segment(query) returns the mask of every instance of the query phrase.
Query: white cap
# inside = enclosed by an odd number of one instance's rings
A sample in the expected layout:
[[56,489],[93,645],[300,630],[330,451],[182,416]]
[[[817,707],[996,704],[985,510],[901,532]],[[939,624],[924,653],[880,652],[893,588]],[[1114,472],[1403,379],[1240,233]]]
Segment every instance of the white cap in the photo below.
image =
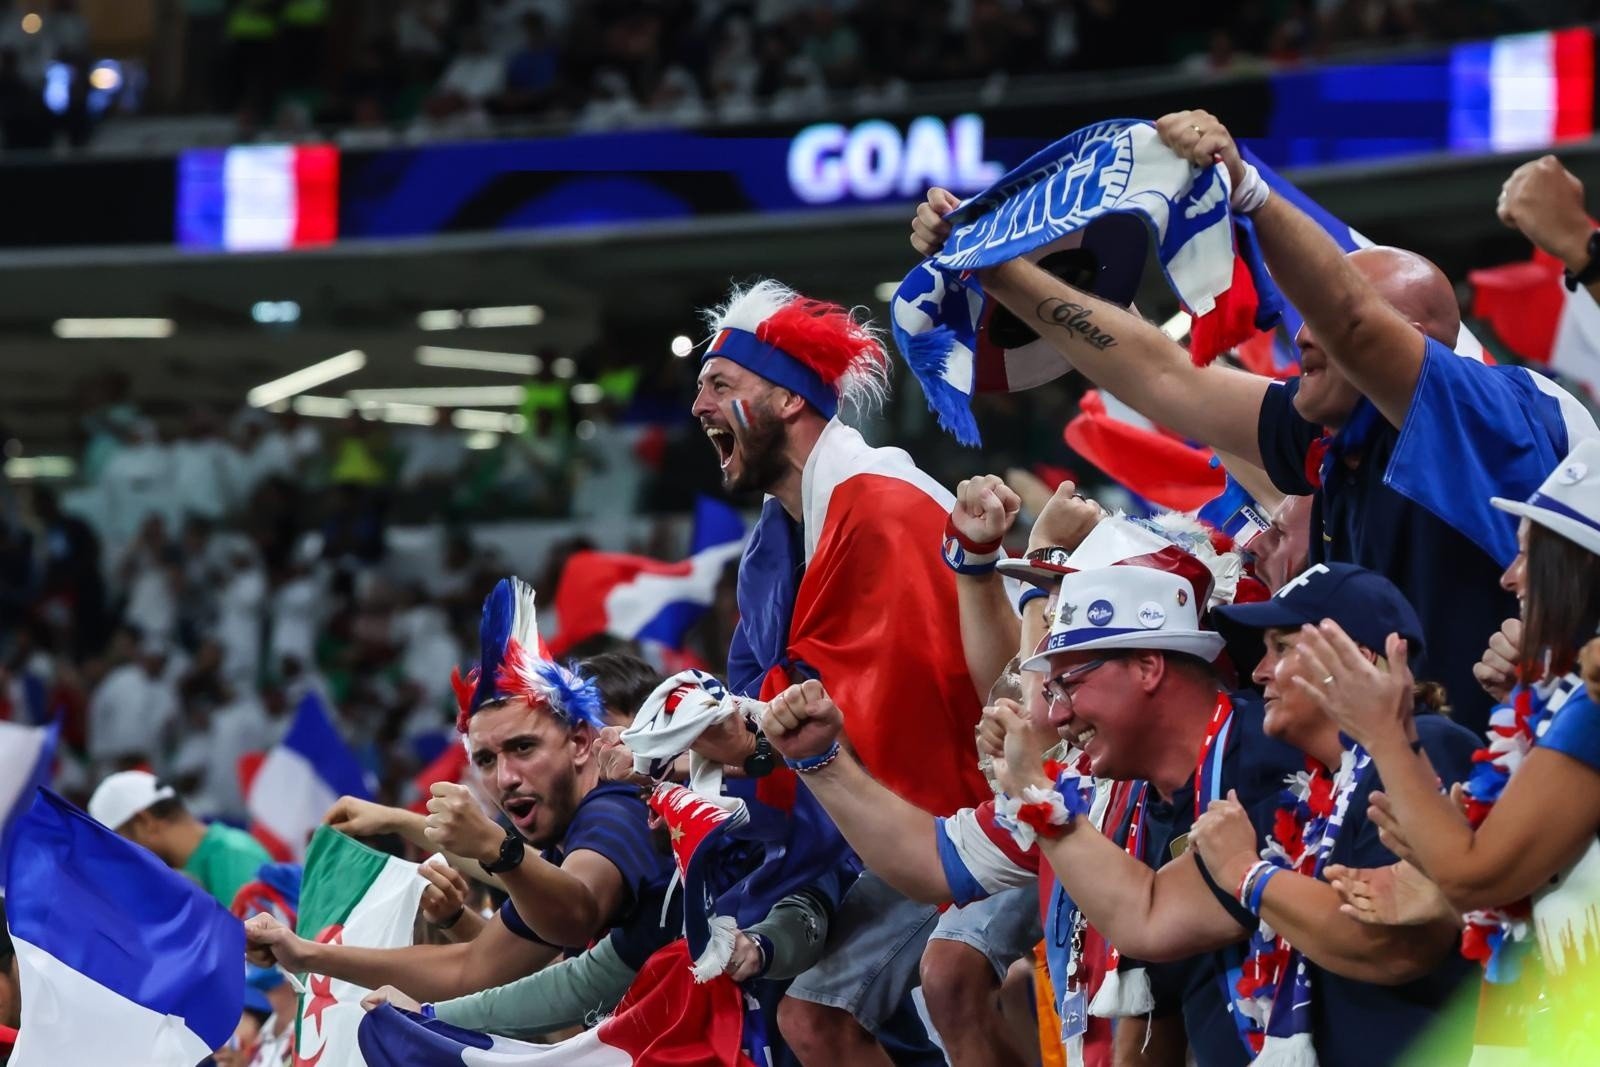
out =
[[113,830],[117,830],[138,814],[159,802],[176,797],[178,793],[169,785],[162,784],[154,775],[144,771],[130,770],[115,773],[104,779],[95,790],[88,803],[88,813],[100,823]]
[[1019,558],[1003,559],[996,566],[1001,573],[1052,590],[1062,576],[1073,571],[1109,566],[1127,559],[1158,552],[1171,546],[1172,542],[1151,529],[1120,515],[1105,518],[1098,522],[1069,555],[1059,549],[1040,550],[1038,559]]
[[1106,650],[1154,650],[1187,653],[1212,662],[1225,643],[1221,634],[1200,627],[1199,615],[1203,602],[1190,580],[1178,574],[1135,562],[1070,573],[1063,578],[1055,616],[1041,650],[1022,664],[1024,670],[1045,671],[1051,655],[1067,652]]
[[1600,440],[1590,438],[1579,442],[1525,503],[1495,496],[1490,502],[1496,508],[1523,517],[1556,533],[1594,554],[1600,555]]

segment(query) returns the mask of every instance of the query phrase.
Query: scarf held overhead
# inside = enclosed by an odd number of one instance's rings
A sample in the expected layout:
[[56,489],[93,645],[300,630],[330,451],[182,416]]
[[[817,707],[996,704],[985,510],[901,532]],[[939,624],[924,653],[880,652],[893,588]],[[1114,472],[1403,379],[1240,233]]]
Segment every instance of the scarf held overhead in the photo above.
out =
[[949,215],[953,230],[941,253],[914,267],[893,297],[891,327],[897,346],[919,381],[941,426],[966,445],[981,443],[969,403],[975,391],[1032,389],[1066,371],[1062,356],[1030,336],[1009,351],[989,335],[995,310],[973,272],[1018,258],[1041,259],[1054,253],[1077,249],[1077,260],[1065,276],[1070,284],[1125,306],[1133,301],[1145,254],[1144,226],[1153,233],[1164,274],[1184,308],[1196,318],[1194,357],[1202,363],[1277,321],[1281,303],[1248,233],[1237,239],[1229,204],[1231,188],[1225,166],[1193,167],[1160,143],[1152,123],[1120,118],[1082,128],[1043,150]]

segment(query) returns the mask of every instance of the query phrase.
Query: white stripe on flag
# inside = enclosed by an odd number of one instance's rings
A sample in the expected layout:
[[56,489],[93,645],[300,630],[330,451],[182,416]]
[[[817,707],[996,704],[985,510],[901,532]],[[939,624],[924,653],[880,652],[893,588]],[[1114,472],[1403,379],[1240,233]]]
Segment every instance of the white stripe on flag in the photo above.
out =
[[1580,383],[1592,392],[1600,393],[1600,308],[1584,286],[1568,295],[1563,306],[1549,362],[1551,368]]
[[0,722],[0,823],[8,818],[18,799],[20,793],[30,782],[37,766],[47,735],[46,727],[31,727],[9,722]]
[[1553,36],[1547,32],[1501,37],[1492,45],[1490,65],[1491,107],[1490,142],[1495,152],[1542,148],[1553,142],[1556,113],[1556,78]]
[[182,1018],[160,1014],[92,981],[41,949],[20,938],[13,938],[23,995],[18,1040],[10,1060],[11,1067],[106,1067],[190,1067],[211,1055],[203,1038],[188,1029]]
[[670,603],[687,602],[707,606],[713,602],[718,582],[727,563],[739,558],[743,550],[743,540],[707,548],[689,558],[691,566],[689,575],[670,575],[641,573],[631,580],[617,585],[606,596],[605,609],[611,633],[634,637]]
[[292,245],[298,207],[295,183],[295,149],[290,146],[243,146],[227,149],[224,166],[224,247],[229,250],[283,250]]
[[462,1061],[465,1067],[538,1067],[542,1065],[559,1065],[563,1067],[631,1067],[634,1058],[624,1050],[607,1044],[599,1038],[599,1030],[590,1030],[568,1040],[552,1045],[537,1045],[495,1036],[494,1047],[488,1050],[469,1048],[462,1051]]
[[296,861],[303,860],[309,836],[321,822],[323,816],[338,798],[305,756],[283,745],[278,745],[264,758],[252,783],[247,805],[251,818],[288,847]]

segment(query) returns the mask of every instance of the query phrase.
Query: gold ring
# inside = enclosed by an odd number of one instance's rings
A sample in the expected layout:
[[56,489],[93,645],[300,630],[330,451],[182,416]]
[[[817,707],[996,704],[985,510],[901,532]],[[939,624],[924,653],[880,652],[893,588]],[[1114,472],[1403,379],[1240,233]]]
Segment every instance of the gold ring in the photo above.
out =
[[1202,135],[1203,133],[1201,128],[1198,124],[1194,124],[1190,127],[1196,135]]

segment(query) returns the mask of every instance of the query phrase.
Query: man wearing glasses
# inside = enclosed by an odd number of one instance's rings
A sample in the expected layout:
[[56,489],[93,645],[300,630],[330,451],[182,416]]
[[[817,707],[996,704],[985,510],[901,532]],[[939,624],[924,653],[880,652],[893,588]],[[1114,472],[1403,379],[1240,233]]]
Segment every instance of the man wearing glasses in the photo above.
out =
[[[1050,616],[1049,633],[1024,668],[1045,675],[1041,695],[1027,709],[1041,751],[1062,740],[1081,754],[1080,768],[1104,784],[1094,790],[1092,815],[1108,836],[1153,868],[1184,852],[1191,823],[1210,803],[1234,790],[1248,811],[1275,801],[1285,776],[1302,768],[1301,756],[1262,734],[1262,707],[1255,693],[1228,691],[1213,666],[1224,639],[1201,623],[1212,580],[1201,562],[1173,545],[1159,551],[1090,569],[1059,568],[1071,575]],[[1018,805],[1003,796],[939,820],[873,782],[848,752],[841,751],[801,777],[871,870],[914,900],[966,903],[1012,886],[1036,884],[1042,864],[1029,826],[1018,832]],[[1083,1039],[1084,1062],[1107,1062],[1090,1017],[1139,1016],[1181,999],[1189,1045],[1200,1066],[1243,1064],[1247,1059],[1223,1000],[1224,961],[1215,954],[1194,957],[1158,974],[1114,955],[1085,925],[1059,887],[1052,887],[1043,904],[1050,972],[1061,1014],[1063,1042]],[[763,724],[775,748],[790,760],[811,760],[836,751],[841,717],[819,684],[809,682],[778,695]],[[987,708],[979,746],[998,755],[1002,738]],[[1091,976],[1103,969],[1108,978],[1097,987]]]

